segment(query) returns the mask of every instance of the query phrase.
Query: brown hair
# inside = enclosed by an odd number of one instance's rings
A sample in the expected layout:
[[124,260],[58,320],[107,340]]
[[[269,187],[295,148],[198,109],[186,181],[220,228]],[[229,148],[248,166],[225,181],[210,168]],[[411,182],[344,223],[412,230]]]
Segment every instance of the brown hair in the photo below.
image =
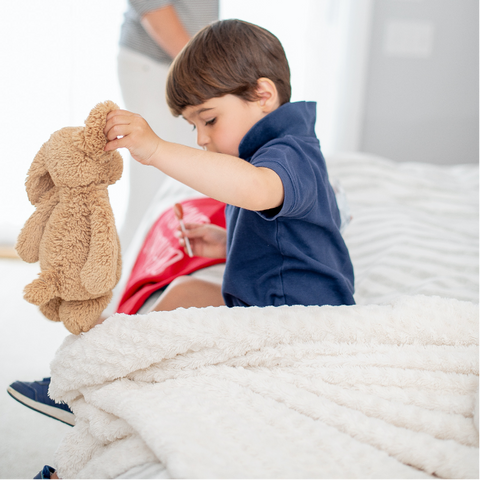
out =
[[166,90],[167,103],[173,115],[179,116],[186,107],[199,105],[212,98],[232,94],[248,101],[254,101],[258,99],[256,92],[258,78],[266,77],[273,81],[276,86],[279,96],[280,105],[289,101],[291,96],[290,73],[288,62],[280,41],[268,31],[258,26],[237,19],[229,19],[210,24],[195,35],[175,59],[168,74]]

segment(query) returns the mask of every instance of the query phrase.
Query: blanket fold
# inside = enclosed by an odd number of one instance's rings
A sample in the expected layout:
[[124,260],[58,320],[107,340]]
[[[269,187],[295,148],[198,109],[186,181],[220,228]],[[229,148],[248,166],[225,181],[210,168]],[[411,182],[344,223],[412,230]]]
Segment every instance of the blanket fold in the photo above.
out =
[[51,397],[68,402],[76,416],[76,425],[57,450],[56,459],[60,476],[71,478],[113,478],[133,467],[151,462],[162,463],[171,478],[428,478],[434,475],[445,478],[478,478],[478,426],[474,418],[475,400],[478,395],[478,305],[439,297],[405,296],[390,304],[335,307],[204,308],[130,316],[118,314],[83,335],[67,337],[52,363]]

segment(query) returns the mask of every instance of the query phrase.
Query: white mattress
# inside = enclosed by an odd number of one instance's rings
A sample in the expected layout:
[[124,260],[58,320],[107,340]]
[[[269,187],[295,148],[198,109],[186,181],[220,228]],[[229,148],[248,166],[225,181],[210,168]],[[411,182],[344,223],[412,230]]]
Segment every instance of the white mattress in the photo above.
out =
[[333,155],[328,161],[330,176],[339,180],[345,189],[353,219],[344,234],[355,269],[356,303],[361,304],[386,303],[402,294],[416,294],[435,295],[478,303],[478,217],[478,165],[441,166],[417,163],[399,163],[382,158],[360,154]]
[[[353,219],[344,234],[355,267],[357,307],[298,307],[179,309],[173,312],[156,312],[141,317],[118,315],[82,336],[67,338],[52,364],[52,395],[58,400],[71,400],[78,423],[57,451],[56,466],[68,478],[169,478],[230,478],[234,476],[304,478],[424,478],[433,475],[445,478],[478,478],[478,306],[471,303],[478,303],[478,165],[442,166],[394,162],[369,155],[347,154],[328,158],[330,176],[344,187]],[[149,226],[162,210],[193,193],[174,183],[164,189],[147,215],[133,245],[138,249]],[[133,249],[126,256],[126,269],[135,259]]]

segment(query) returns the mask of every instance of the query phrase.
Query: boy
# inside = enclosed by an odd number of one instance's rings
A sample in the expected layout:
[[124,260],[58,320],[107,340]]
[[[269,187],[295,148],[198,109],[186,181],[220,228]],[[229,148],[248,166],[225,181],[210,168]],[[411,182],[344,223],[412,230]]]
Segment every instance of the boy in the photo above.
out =
[[339,231],[340,219],[333,191],[329,183],[325,164],[314,130],[316,106],[312,103],[289,103],[291,90],[289,66],[280,42],[269,32],[257,26],[238,20],[225,20],[208,25],[188,43],[172,64],[167,82],[167,102],[174,116],[182,115],[197,131],[197,142],[205,151],[198,150],[164,141],[155,134],[143,118],[127,111],[118,110],[108,114],[105,130],[107,140],[106,151],[126,147],[137,162],[156,167],[166,174],[208,196],[226,203],[227,232],[212,225],[189,225],[188,235],[195,255],[227,259],[222,287],[190,277],[176,279],[163,293],[153,310],[169,310],[179,307],[218,305],[239,306],[353,304],[353,269],[347,249]]
[[[171,310],[179,307],[296,305],[353,305],[353,270],[348,251],[339,231],[340,219],[335,197],[329,182],[325,163],[314,131],[315,107],[312,103],[290,103],[290,75],[287,59],[278,39],[260,27],[236,20],[215,22],[201,31],[187,45],[172,64],[167,83],[167,101],[174,115],[182,115],[197,131],[197,141],[204,151],[166,142],[156,136],[142,117],[120,109],[108,114],[105,132],[108,141],[105,151],[126,147],[138,162],[155,167],[206,195],[226,203],[227,231],[213,225],[186,225],[194,255],[227,259],[222,287],[193,277],[178,277],[162,294],[153,310]],[[46,378],[41,382],[16,382],[9,387],[10,394],[23,403],[17,393],[21,392],[29,407],[72,425],[74,416],[66,404],[55,404],[47,395],[50,379]]]

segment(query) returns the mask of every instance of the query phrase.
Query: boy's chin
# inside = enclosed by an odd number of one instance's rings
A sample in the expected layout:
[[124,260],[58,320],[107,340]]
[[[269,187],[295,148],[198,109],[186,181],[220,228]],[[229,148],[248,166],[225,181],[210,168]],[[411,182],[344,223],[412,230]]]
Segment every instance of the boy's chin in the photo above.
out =
[[230,148],[222,149],[222,151],[217,152],[232,156],[239,157],[239,152],[238,147],[236,148]]

